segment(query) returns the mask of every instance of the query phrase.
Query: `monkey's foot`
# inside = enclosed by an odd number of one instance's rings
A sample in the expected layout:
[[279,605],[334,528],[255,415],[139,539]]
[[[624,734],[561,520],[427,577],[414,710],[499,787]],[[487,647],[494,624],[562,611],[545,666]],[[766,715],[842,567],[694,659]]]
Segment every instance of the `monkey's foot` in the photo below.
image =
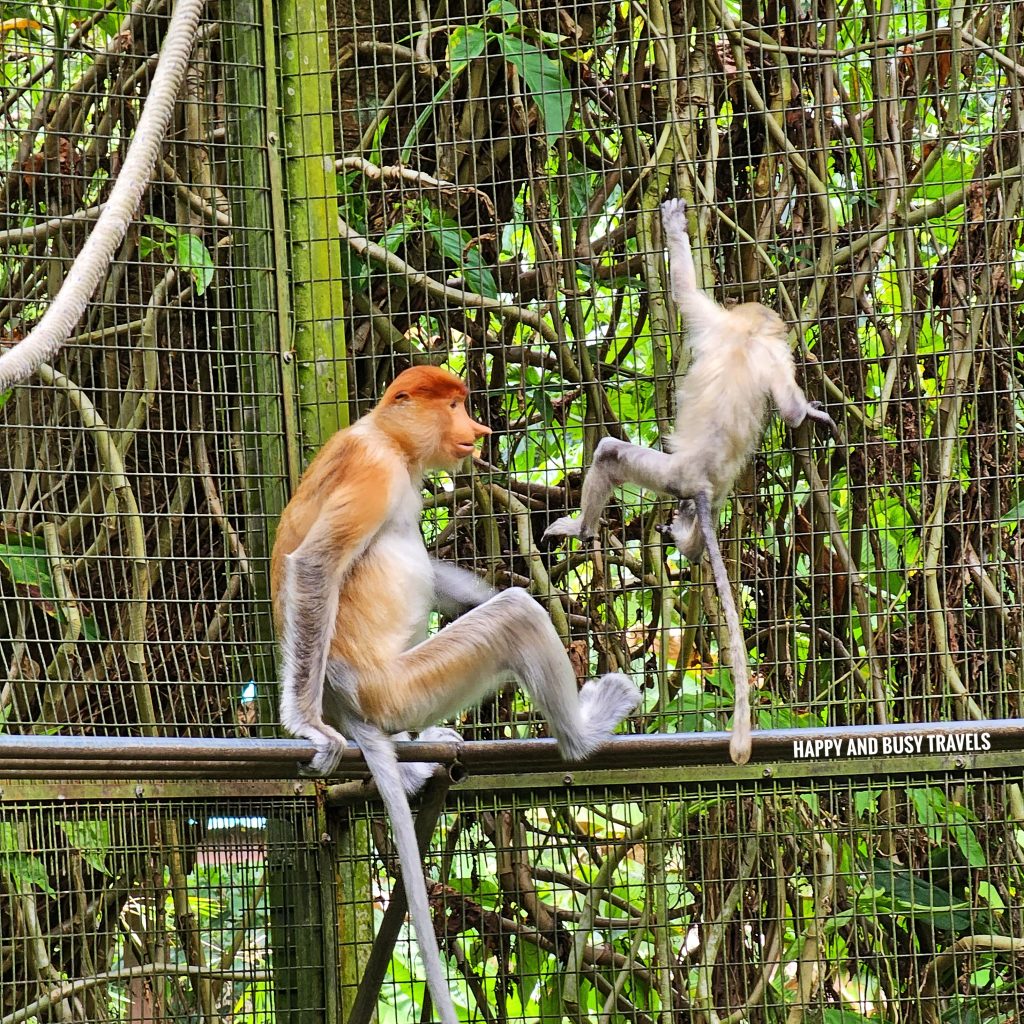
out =
[[682,236],[688,234],[688,226],[686,216],[687,205],[685,200],[681,198],[674,198],[665,201],[661,205],[662,224],[667,235]]
[[696,504],[693,499],[686,498],[680,500],[677,510],[670,522],[658,527],[660,533],[669,539],[683,556],[692,562],[698,561],[703,554],[705,543],[697,516]]
[[583,531],[582,517],[565,516],[550,524],[542,536],[543,540],[558,538],[574,538],[587,539]]
[[[418,793],[434,773],[438,765],[433,762],[400,762],[398,767],[400,779],[406,795],[411,797]],[[462,736],[452,728],[433,726],[422,730],[416,738],[425,742],[448,742],[462,744]],[[409,739],[408,734],[397,734],[393,739]]]
[[347,745],[346,739],[338,733],[331,735],[324,733],[304,736],[313,743],[316,749],[316,753],[308,765],[302,766],[301,770],[302,774],[313,774],[323,776],[327,776],[333,773],[340,763]]
[[816,401],[808,402],[807,418],[811,419],[817,426],[824,426],[831,434],[836,441],[841,440],[841,434],[837,425],[825,409],[823,403]]
[[616,727],[634,711],[641,702],[641,692],[629,677],[620,673],[609,673],[597,679],[588,682],[580,689],[579,698],[582,725],[580,736],[572,743],[560,739],[560,750],[565,757],[579,759],[587,756],[613,733]]

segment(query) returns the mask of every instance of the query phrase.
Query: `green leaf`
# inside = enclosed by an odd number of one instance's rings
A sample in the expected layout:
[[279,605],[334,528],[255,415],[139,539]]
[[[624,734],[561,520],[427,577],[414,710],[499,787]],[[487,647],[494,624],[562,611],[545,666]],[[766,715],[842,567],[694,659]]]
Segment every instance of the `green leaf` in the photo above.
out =
[[893,909],[896,913],[912,915],[919,922],[928,922],[937,930],[958,934],[970,931],[973,925],[969,904],[964,901],[955,900],[949,892],[928,883],[908,870],[895,868],[890,861],[879,859],[875,863],[871,878],[873,884],[893,897]]
[[464,237],[460,229],[448,227],[432,227],[427,230],[441,250],[445,257],[458,265],[462,264]]
[[45,597],[53,597],[52,579],[46,549],[32,540],[27,539],[0,544],[0,564],[5,568],[12,583],[16,586],[28,587],[39,591]]
[[[0,565],[14,586],[27,592],[30,598],[38,602],[46,613],[54,617],[63,624],[67,621],[66,613],[56,599],[46,548],[31,538],[23,538],[0,544]],[[99,640],[99,633],[94,617],[79,609],[82,625],[82,635],[89,640]]]
[[478,248],[474,247],[464,250],[462,265],[463,276],[469,289],[472,291],[490,298],[498,298],[498,290],[496,281],[491,271],[486,265]]
[[8,873],[21,891],[26,892],[34,885],[51,897],[57,894],[49,882],[45,867],[42,861],[32,855],[21,853],[21,844],[13,824],[6,822],[0,822],[0,871]]
[[930,170],[920,188],[917,198],[932,200],[962,190],[966,184],[972,180],[973,172],[962,157],[944,154]]
[[867,1019],[853,1011],[843,1008],[828,1007],[823,1010],[822,1017],[822,1024],[870,1024]]
[[485,264],[479,250],[475,247],[466,248],[469,240],[466,233],[454,226],[427,227],[428,232],[446,258],[450,260],[458,266],[468,289],[491,298],[496,298],[498,294],[496,282],[492,274]]
[[70,846],[79,852],[84,860],[95,870],[104,874],[110,874],[105,858],[110,848],[110,824],[104,821],[72,821],[58,821],[58,826],[63,832]]
[[215,272],[215,265],[209,250],[200,238],[188,233],[175,236],[175,260],[179,267],[187,271],[193,278],[197,295],[202,295],[212,280]]
[[1000,523],[1007,526],[1019,527],[1022,519],[1024,519],[1024,500],[1022,500],[1009,511],[1000,518]]
[[491,0],[487,9],[488,14],[500,17],[510,26],[518,21],[519,13],[517,6],[509,0]]
[[497,36],[507,61],[516,67],[531,93],[541,112],[545,130],[549,140],[564,131],[571,112],[572,102],[570,86],[560,64],[546,56],[544,52],[537,47],[516,36]]
[[162,219],[153,215],[146,214],[143,218],[145,222],[153,225],[171,238],[177,237],[178,233],[177,229]]
[[971,868],[985,868],[989,864],[983,847],[973,829],[965,824],[950,825],[950,831],[968,864]]
[[[469,26],[464,28],[458,28],[452,33],[449,43],[449,65],[450,73],[453,78],[472,60],[480,56],[486,47],[489,38],[492,34],[477,26]],[[440,92],[435,98],[435,102],[440,97]]]

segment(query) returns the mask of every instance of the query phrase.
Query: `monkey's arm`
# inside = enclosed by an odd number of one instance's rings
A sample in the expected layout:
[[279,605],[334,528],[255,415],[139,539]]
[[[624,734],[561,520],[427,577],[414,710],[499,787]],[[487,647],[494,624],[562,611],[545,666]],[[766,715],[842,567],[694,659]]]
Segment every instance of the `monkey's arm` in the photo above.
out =
[[669,260],[670,289],[673,300],[689,326],[699,328],[708,326],[720,317],[723,311],[714,300],[699,288],[688,232],[685,201],[681,199],[669,199],[661,205],[662,221]]
[[809,401],[795,380],[793,367],[791,361],[787,364],[780,365],[772,378],[771,388],[772,396],[778,407],[782,419],[792,428],[797,428],[807,419],[827,428],[837,440],[840,436],[838,428],[820,402]]
[[446,562],[431,558],[434,575],[435,607],[446,616],[452,619],[471,608],[479,606],[494,596],[497,592],[473,573]]
[[280,688],[281,724],[292,734],[310,740],[318,749],[311,768],[325,774],[335,768],[345,746],[345,738],[324,719],[324,676],[331,640],[335,632],[341,588],[353,563],[363,553],[387,517],[389,487],[380,485],[379,478],[371,489],[354,483],[339,485],[328,498],[318,518],[297,549],[286,555],[277,603],[281,609],[283,661]]
[[615,487],[628,482],[664,494],[675,494],[679,478],[677,463],[670,455],[610,438],[603,438],[596,449],[593,463],[586,476],[581,497],[581,517],[564,517],[550,524],[543,537],[576,537],[588,539],[596,535],[603,510]]

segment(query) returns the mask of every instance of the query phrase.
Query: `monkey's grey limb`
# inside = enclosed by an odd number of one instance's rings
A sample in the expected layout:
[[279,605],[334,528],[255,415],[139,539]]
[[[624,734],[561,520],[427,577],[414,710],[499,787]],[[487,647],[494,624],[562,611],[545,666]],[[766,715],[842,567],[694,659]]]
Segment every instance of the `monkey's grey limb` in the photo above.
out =
[[339,597],[339,588],[336,576],[325,571],[322,559],[296,552],[286,557],[283,587],[286,596],[282,640],[283,659],[280,707],[282,725],[294,735],[310,740],[318,749],[310,767],[317,774],[328,774],[336,768],[346,745],[345,737],[323,719],[324,690],[323,683],[330,641],[335,628]]
[[[693,499],[685,498],[679,502],[677,510],[669,524],[656,527],[657,531],[664,536],[669,536],[675,546],[684,557],[691,561],[699,560],[705,549],[704,537],[698,519],[696,505]],[[713,521],[717,521],[718,508],[713,506],[712,517]]]
[[704,535],[705,543],[712,566],[716,587],[725,616],[730,645],[730,657],[734,691],[734,716],[732,733],[730,741],[730,756],[736,764],[745,764],[751,756],[751,731],[747,653],[730,582],[717,540],[709,496],[704,491],[695,497],[698,522]]
[[435,605],[445,616],[451,618],[480,605],[495,596],[496,591],[473,573],[446,562],[431,558],[434,577]]
[[[550,726],[565,760],[583,760],[605,741],[641,699],[638,689],[627,676],[610,672],[593,683],[603,696],[600,701],[578,694],[575,675],[547,612],[523,590],[513,587],[463,615],[435,635],[404,652],[384,669],[362,671],[356,684],[339,681],[342,687],[355,685],[363,713],[390,729],[416,728],[445,719],[469,704],[476,703],[511,677],[518,679]],[[328,699],[335,688],[331,675]],[[333,721],[335,714],[333,703],[328,712]]]
[[817,401],[808,402],[807,418],[811,419],[817,425],[825,427],[831,434],[836,441],[841,441],[842,435],[838,426],[825,409],[822,403]]
[[700,323],[706,320],[718,319],[723,310],[699,288],[690,242],[686,217],[686,203],[682,198],[666,200],[661,206],[662,220],[669,260],[669,274],[671,295],[680,312],[689,323]]
[[[431,762],[399,762],[398,768],[404,791],[410,797],[415,796],[434,774],[438,764]],[[458,732],[450,728],[434,726],[421,731],[416,739],[426,742],[447,742],[461,744],[462,738]],[[406,731],[392,736],[392,741],[409,740],[410,736]]]
[[545,532],[544,538],[561,537],[577,537],[588,539],[596,535],[603,510],[614,488],[625,483],[630,483],[665,494],[677,494],[682,472],[679,462],[670,455],[610,438],[603,438],[596,449],[593,463],[585,478],[581,500],[581,514],[578,518],[564,517],[551,524]]

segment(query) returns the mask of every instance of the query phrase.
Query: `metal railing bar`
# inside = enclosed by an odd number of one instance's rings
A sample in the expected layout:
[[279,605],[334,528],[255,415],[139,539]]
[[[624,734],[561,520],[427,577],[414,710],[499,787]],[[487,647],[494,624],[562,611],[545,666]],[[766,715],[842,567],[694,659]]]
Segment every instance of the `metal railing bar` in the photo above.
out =
[[[170,777],[181,771],[299,778],[301,765],[313,756],[313,746],[301,740],[269,739],[42,736],[0,736],[0,772],[64,770],[69,776],[89,767],[122,775],[158,769]],[[1003,719],[990,721],[869,725],[763,731],[754,733],[752,762],[811,761],[856,757],[905,756],[1024,750],[1024,719]],[[399,761],[437,762],[476,774],[514,772],[525,776],[574,766],[560,759],[554,739],[507,739],[456,743],[408,741],[396,743]],[[614,736],[584,764],[589,770],[729,764],[727,732]],[[335,779],[363,778],[368,773],[360,752],[354,744],[345,753]]]

